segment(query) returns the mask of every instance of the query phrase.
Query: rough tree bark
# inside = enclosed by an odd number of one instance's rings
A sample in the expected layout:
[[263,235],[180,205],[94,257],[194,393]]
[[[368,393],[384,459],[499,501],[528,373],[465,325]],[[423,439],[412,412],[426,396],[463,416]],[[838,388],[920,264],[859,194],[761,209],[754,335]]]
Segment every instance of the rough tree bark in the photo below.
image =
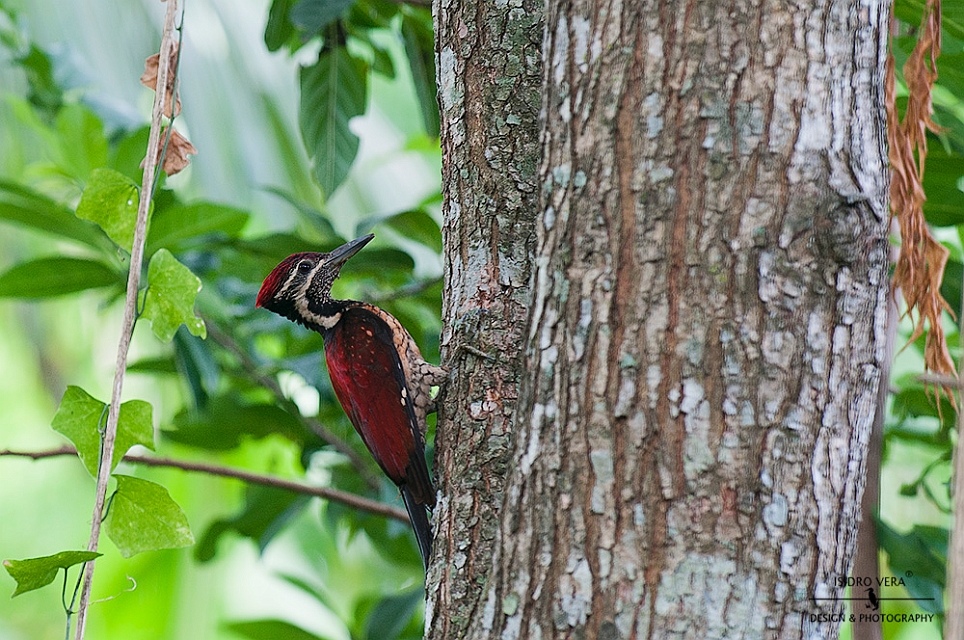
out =
[[[867,444],[886,350],[888,187],[883,79],[889,4],[881,0],[799,3],[549,0],[543,45],[541,144],[538,148],[515,133],[514,151],[537,153],[539,193],[530,298],[521,283],[508,293],[515,311],[471,315],[507,291],[491,265],[506,260],[505,226],[487,205],[503,197],[508,167],[489,165],[493,125],[523,94],[511,94],[491,111],[465,96],[494,90],[501,78],[489,59],[511,55],[511,38],[504,37],[509,7],[437,3],[449,276],[446,321],[461,336],[468,318],[477,325],[476,343],[511,353],[509,342],[527,324],[518,404],[504,403],[512,364],[502,360],[462,370],[440,422],[437,466],[444,477],[439,546],[429,580],[430,638],[766,638],[836,637],[837,621],[843,602],[824,599],[843,595],[838,579],[848,575],[855,544]],[[524,202],[509,223],[526,220]]]
[[543,0],[512,0],[508,5],[477,1],[438,0],[435,7],[443,156],[443,236],[446,249],[442,347],[445,361],[453,370],[453,377],[440,401],[435,467],[443,497],[434,513],[436,563],[429,569],[426,633],[433,638],[460,638],[479,613],[482,587],[490,568],[510,450],[510,426],[522,377],[524,333],[527,320],[538,193],[537,184]]

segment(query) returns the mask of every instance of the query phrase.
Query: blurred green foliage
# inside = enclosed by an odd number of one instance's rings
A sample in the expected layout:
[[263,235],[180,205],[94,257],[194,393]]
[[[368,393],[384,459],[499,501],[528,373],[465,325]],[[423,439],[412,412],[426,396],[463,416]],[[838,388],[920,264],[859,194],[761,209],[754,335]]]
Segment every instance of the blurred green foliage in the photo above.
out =
[[[439,162],[434,92],[425,93],[425,61],[432,61],[431,37],[412,47],[409,31],[432,34],[428,11],[393,2],[278,1],[265,8],[264,42],[237,43],[315,57],[300,72],[300,108],[264,93],[265,120],[246,124],[275,140],[273,155],[284,171],[255,179],[259,199],[281,203],[285,213],[210,196],[225,185],[204,181],[204,167],[239,161],[230,145],[204,146],[185,176],[162,178],[153,202],[140,299],[141,319],[149,319],[155,335],[137,330],[127,384],[151,397],[124,403],[138,408],[138,421],[121,419],[121,453],[134,443],[155,446],[150,434],[157,420],[158,453],[188,460],[198,458],[318,483],[400,505],[396,488],[381,476],[337,403],[323,365],[321,337],[252,306],[262,278],[290,252],[329,249],[372,229],[379,238],[344,269],[334,293],[376,302],[404,322],[429,358],[437,361],[441,298],[437,177],[424,179]],[[144,638],[186,637],[178,620],[210,618],[207,635],[192,626],[191,637],[260,638],[421,638],[422,568],[410,530],[401,523],[276,489],[237,486],[229,481],[136,468],[123,464],[105,526],[117,549],[106,549],[95,580],[100,594],[120,597],[93,609],[91,633],[104,637],[139,637],[124,620],[141,617]],[[49,308],[67,308],[119,322],[147,135],[143,105],[117,103],[83,82],[75,54],[39,42],[25,7],[0,1],[0,41],[12,83],[1,83],[0,108],[9,123],[0,128],[0,226],[15,233],[0,244],[9,250],[0,263],[0,304],[38,318]],[[191,544],[195,562],[223,565],[239,555],[240,539],[275,561],[271,588],[290,595],[248,608],[190,596],[187,577],[169,583],[162,598],[149,583],[166,575],[203,573],[203,568],[165,560],[180,551],[153,551],[123,563],[115,557]],[[80,372],[84,388],[47,380],[52,403],[64,400],[53,426],[73,440],[88,467],[96,468],[104,404],[92,398],[108,386]],[[52,566],[40,545],[0,550],[4,557],[34,557],[17,569],[34,585],[86,558],[61,556]],[[429,125],[392,129],[399,151],[365,151],[365,143],[396,118],[377,105],[381,99],[405,117],[422,113]],[[188,6],[180,69],[184,88],[203,61],[189,35],[213,3]],[[0,622],[0,637],[39,637],[64,619],[50,604],[37,618]],[[86,334],[66,325],[72,349],[86,349],[99,361],[112,361],[115,330]],[[387,165],[411,178],[407,193],[386,183],[383,197],[358,188]],[[364,474],[312,429],[318,423],[356,452]],[[198,101],[183,91],[184,112],[175,125],[194,130]],[[319,616],[301,619],[284,600],[308,599]],[[21,441],[36,449],[49,442],[34,421]],[[298,113],[303,151],[294,146],[288,113]],[[45,525],[64,530],[64,512],[48,512]],[[319,189],[304,181],[310,158]],[[252,181],[239,174],[235,190],[252,189]],[[192,614],[169,615],[179,599]],[[294,59],[285,63],[295,84],[299,75]],[[0,449],[14,441],[0,425]],[[57,335],[33,337],[55,349]],[[68,528],[82,533],[87,526],[82,516]],[[239,591],[240,584],[224,584],[216,592]],[[37,309],[13,301],[45,302]],[[264,157],[243,158],[255,168]],[[144,609],[135,604],[150,594]]]

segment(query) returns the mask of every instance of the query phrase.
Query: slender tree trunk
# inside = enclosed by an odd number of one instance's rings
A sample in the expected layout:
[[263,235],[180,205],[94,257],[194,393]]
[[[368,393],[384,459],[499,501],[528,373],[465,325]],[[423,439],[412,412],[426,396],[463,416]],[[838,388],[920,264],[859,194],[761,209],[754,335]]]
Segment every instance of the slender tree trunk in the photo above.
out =
[[[878,390],[875,414],[869,439],[866,466],[866,481],[861,502],[861,520],[858,533],[852,575],[870,577],[879,576],[879,546],[875,519],[879,516],[880,490],[880,474],[882,461],[884,424],[889,394],[889,381],[899,316],[897,301],[898,291],[888,301],[886,360],[881,363],[882,375]],[[879,619],[856,617],[852,627],[852,640],[882,640],[882,625]],[[891,264],[896,260],[896,251],[892,247]]]
[[[528,314],[508,333],[481,326],[475,342],[502,350],[528,325],[518,404],[506,404],[500,391],[474,432],[466,419],[502,381],[494,372],[506,362],[458,364],[463,386],[451,390],[440,428],[439,458],[447,501],[438,525],[442,542],[430,580],[431,638],[835,638],[842,609],[840,579],[848,575],[854,552],[867,445],[886,352],[888,187],[883,78],[889,4],[882,1],[806,3],[550,0],[544,25],[541,146],[512,143],[538,155],[540,184],[531,297],[512,301]],[[508,8],[437,4],[443,122],[443,149],[447,162],[446,213],[450,287],[446,319],[459,333],[480,300],[493,255],[507,256],[484,203],[505,193],[474,176],[493,145],[487,110],[451,109],[450,96],[468,96],[468,70],[508,54],[499,35]],[[507,445],[492,449],[487,440],[508,433]],[[477,77],[495,87],[500,75]]]

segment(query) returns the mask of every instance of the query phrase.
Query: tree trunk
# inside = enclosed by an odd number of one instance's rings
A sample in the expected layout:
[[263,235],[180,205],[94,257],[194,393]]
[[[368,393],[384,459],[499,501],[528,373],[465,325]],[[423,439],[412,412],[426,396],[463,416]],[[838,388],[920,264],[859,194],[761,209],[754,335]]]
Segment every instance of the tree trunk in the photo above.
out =
[[[540,185],[530,298],[514,300],[529,316],[513,325],[483,325],[473,340],[505,350],[527,325],[518,403],[512,407],[499,390],[481,424],[468,420],[503,380],[492,371],[512,364],[453,360],[463,385],[451,389],[439,427],[439,467],[445,477],[436,561],[429,582],[432,638],[835,638],[845,578],[853,558],[866,453],[886,351],[888,187],[883,77],[889,4],[879,1],[784,3],[550,1],[544,24],[541,147],[514,138],[515,152],[537,152]],[[446,95],[469,95],[468,70],[509,52],[491,8],[437,5],[443,122],[443,152],[463,177],[445,185],[450,297],[445,320],[458,334],[478,280],[503,281],[488,275],[493,255],[508,256],[485,208],[452,207],[505,196],[498,183],[471,178],[492,145],[486,111],[446,109]],[[507,432],[512,438],[495,455],[488,439]],[[497,108],[500,115],[526,93],[518,92]],[[501,75],[474,77],[491,90]],[[476,152],[449,154],[477,142]],[[504,501],[497,525],[490,519]]]
[[435,6],[443,162],[443,235],[445,247],[445,280],[442,345],[446,364],[452,368],[452,378],[441,398],[436,443],[435,468],[443,498],[434,512],[436,561],[429,572],[426,620],[427,637],[446,639],[464,637],[469,623],[478,616],[484,582],[490,570],[510,452],[510,421],[514,414],[522,370],[538,198],[537,182],[543,0],[513,0],[511,8],[488,2],[441,0]]

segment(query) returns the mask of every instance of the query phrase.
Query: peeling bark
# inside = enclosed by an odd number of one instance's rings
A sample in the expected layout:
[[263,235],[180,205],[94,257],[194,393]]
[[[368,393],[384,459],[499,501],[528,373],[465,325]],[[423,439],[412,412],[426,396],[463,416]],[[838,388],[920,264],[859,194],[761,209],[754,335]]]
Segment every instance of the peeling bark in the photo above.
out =
[[[844,595],[837,580],[847,575],[853,557],[875,398],[886,358],[888,187],[883,78],[889,5],[881,0],[792,3],[573,0],[549,3],[545,26],[538,212],[531,297],[517,302],[529,315],[514,419],[502,405],[471,434],[456,427],[440,443],[451,505],[440,526],[448,536],[439,592],[430,596],[433,638],[836,638],[837,624],[811,614],[839,615],[843,603],[814,599]],[[504,237],[491,232],[463,235],[478,222],[474,209],[446,214],[453,298],[446,319],[466,317],[451,311],[469,300],[484,301],[474,280],[492,280],[489,264]],[[451,192],[480,202],[503,194],[465,174],[457,147],[475,145],[478,113],[449,109],[447,160],[463,170]],[[446,82],[445,45],[481,6],[438,7],[441,84]],[[452,392],[466,401],[447,410],[469,412],[500,379],[488,374]],[[463,438],[479,441],[514,430],[497,457],[507,475],[500,479],[484,448],[473,445],[456,452]],[[453,77],[467,79],[480,57],[453,50]],[[464,575],[458,551],[480,548],[480,539],[489,545]],[[481,331],[478,340],[506,348],[510,334]],[[443,634],[443,606],[457,607],[459,620]],[[463,575],[473,582],[457,595],[444,585]],[[489,520],[505,495],[499,523]],[[468,39],[476,55],[485,41]]]

